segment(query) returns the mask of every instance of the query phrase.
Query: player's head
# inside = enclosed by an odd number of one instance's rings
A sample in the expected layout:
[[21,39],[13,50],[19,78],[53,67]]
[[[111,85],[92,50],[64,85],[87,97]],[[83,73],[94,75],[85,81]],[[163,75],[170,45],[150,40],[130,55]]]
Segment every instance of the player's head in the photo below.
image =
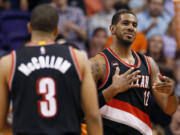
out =
[[56,10],[57,9],[55,9],[49,5],[47,4],[43,4],[38,6],[32,11],[30,19],[30,23],[28,25],[28,29],[30,33],[34,31],[36,31],[44,33],[51,33],[55,35],[56,37],[58,33],[58,14]]
[[124,9],[122,9],[115,13],[112,19],[112,22],[110,28],[112,34],[117,40],[119,42],[126,47],[129,47],[132,43],[134,40],[136,36],[137,28],[137,20],[136,15],[132,12],[128,10]]

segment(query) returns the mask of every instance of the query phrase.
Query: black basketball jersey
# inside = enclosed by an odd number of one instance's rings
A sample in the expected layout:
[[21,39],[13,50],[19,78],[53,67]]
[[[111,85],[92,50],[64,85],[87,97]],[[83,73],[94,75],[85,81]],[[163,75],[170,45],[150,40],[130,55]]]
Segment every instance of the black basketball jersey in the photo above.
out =
[[80,120],[81,114],[80,99],[80,95],[81,77],[80,72],[75,55],[72,48],[55,44],[53,45],[39,46],[35,46],[25,47],[12,53],[14,64],[12,71],[12,81],[10,82],[11,90],[11,94],[13,102],[13,133],[16,135],[22,134],[25,135],[32,135],[36,134],[41,135],[80,135]]
[[111,85],[112,81],[112,76],[114,75],[117,65],[120,69],[120,74],[124,73],[132,67],[136,70],[140,70],[141,79],[140,79],[135,82],[132,82],[137,84],[140,86],[137,88],[133,88],[126,91],[127,92],[120,93],[111,99],[107,104],[100,108],[101,113],[103,117],[103,121],[105,130],[106,132],[106,128],[109,128],[113,130],[117,133],[117,135],[123,134],[124,135],[142,135],[140,134],[147,135],[152,135],[151,124],[147,109],[148,105],[148,101],[150,93],[150,67],[149,62],[146,56],[143,55],[132,51],[132,54],[135,60],[135,64],[133,65],[128,64],[122,60],[109,48],[108,48],[104,50],[105,51],[98,53],[103,56],[106,62],[107,68],[107,72],[106,76],[104,80],[99,86],[99,92],[108,87]]

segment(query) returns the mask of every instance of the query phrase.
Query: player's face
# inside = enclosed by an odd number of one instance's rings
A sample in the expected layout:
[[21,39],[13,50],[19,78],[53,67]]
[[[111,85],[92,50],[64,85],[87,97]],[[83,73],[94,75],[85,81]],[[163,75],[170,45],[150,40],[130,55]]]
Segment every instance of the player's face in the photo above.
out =
[[117,39],[123,43],[123,45],[126,45],[124,46],[129,47],[132,43],[134,40],[136,36],[137,28],[137,19],[134,15],[130,14],[123,14],[119,17],[121,18],[117,24],[116,26],[116,30],[115,34]]

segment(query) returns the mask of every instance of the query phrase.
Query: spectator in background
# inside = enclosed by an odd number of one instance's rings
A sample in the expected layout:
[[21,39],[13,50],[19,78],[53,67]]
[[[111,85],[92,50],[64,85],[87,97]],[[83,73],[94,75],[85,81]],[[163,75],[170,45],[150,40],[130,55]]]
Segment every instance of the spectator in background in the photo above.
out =
[[82,9],[85,14],[86,14],[86,12],[84,0],[68,0],[68,4],[69,6],[78,7]]
[[92,39],[89,41],[89,57],[94,57],[98,52],[102,51],[105,47],[105,46],[107,39],[107,33],[106,29],[99,27],[94,30]]
[[9,8],[9,4],[8,0],[0,0],[0,12],[4,11],[5,9]]
[[152,57],[157,63],[160,69],[160,71],[163,75],[173,78],[173,65],[168,65],[166,57],[163,52],[163,46],[164,48],[162,37],[159,35],[153,35],[148,41],[147,55]]
[[147,0],[130,0],[128,4],[131,9],[136,13],[138,13],[142,11],[146,8],[147,4]]
[[114,7],[116,10],[117,11],[121,9],[125,9],[130,10],[130,8],[128,4],[129,2],[129,0],[117,0],[114,5]]
[[55,0],[55,6],[57,9],[59,13],[59,24],[58,22],[60,29],[60,34],[62,34],[64,38],[65,38],[67,42],[72,42],[76,44],[80,49],[85,50],[86,50],[84,43],[86,39],[87,35],[86,30],[86,19],[83,12],[80,8],[76,7],[72,7],[68,6],[67,0]]
[[167,12],[170,16],[174,17],[175,13],[174,10],[175,12],[174,8],[174,4],[173,1],[175,0],[165,0],[165,3],[164,8],[165,12]]
[[138,22],[138,31],[143,32],[146,36],[148,40],[152,35],[161,35],[165,34],[167,28],[169,23],[172,19],[172,16],[166,12],[165,12],[164,8],[165,0],[148,0],[147,6],[147,10],[144,11],[137,14]]
[[10,8],[13,9],[19,9],[25,11],[31,11],[35,6],[46,3],[50,3],[52,1],[50,0],[9,0],[10,4]]
[[115,12],[114,5],[115,0],[101,0],[102,6],[102,10],[93,16],[88,19],[88,28],[89,36],[91,39],[94,30],[98,27],[102,27],[106,29],[108,33],[108,37],[109,35],[110,37],[111,33],[109,28],[111,23],[112,17],[113,16]]
[[180,104],[179,104],[177,109],[175,113],[173,114],[170,125],[169,126],[165,128],[165,131],[166,135],[180,135]]
[[175,37],[175,31],[176,33],[175,24],[173,20],[172,20],[169,25],[167,29],[166,33],[163,37],[164,50],[163,48],[164,53],[167,58],[168,65],[174,65],[174,63],[173,59],[175,58],[177,45]]
[[[173,79],[174,79],[173,70],[173,65],[168,65],[167,60],[163,52],[163,46],[164,48],[162,37],[159,35],[153,35],[148,41],[147,52],[146,56],[150,56],[155,60],[159,67],[160,71],[161,74],[169,77]],[[157,124],[163,127],[167,126],[170,122],[171,117],[163,112],[160,108],[155,101],[155,100],[152,96],[150,99],[149,109],[150,107],[149,111],[151,119],[154,124]]]

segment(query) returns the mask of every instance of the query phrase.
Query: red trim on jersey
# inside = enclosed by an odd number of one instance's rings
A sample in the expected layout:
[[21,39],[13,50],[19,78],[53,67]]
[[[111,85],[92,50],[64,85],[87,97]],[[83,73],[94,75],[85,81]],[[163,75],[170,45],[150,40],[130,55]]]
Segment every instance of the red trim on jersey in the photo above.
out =
[[151,128],[152,128],[151,126],[151,122],[149,117],[148,114],[145,113],[136,107],[135,107],[130,104],[126,102],[115,99],[111,99],[107,104],[107,105],[112,107],[114,108],[118,108],[116,109],[122,110],[131,114],[138,118],[145,123]]
[[77,59],[76,55],[72,47],[69,47],[72,58],[76,68],[78,75],[80,80],[82,80],[82,73],[78,62]]
[[101,53],[97,53],[104,57],[106,64],[107,71],[105,77],[103,81],[98,88],[99,89],[103,87],[107,81],[110,73],[110,66],[107,58],[106,55],[100,52]]
[[145,56],[145,60],[146,59],[149,71],[149,75],[151,75],[151,66],[149,60],[147,56]]
[[122,63],[127,66],[130,67],[134,67],[138,68],[140,65],[140,59],[138,55],[133,51],[135,54],[137,58],[138,62],[138,64],[136,65],[132,65],[127,63],[120,58],[119,57],[116,53],[109,48],[108,47],[108,51],[116,58]]
[[12,61],[11,66],[10,74],[8,82],[9,89],[11,89],[11,86],[14,74],[15,60],[15,52],[13,50],[11,53],[11,57]]

